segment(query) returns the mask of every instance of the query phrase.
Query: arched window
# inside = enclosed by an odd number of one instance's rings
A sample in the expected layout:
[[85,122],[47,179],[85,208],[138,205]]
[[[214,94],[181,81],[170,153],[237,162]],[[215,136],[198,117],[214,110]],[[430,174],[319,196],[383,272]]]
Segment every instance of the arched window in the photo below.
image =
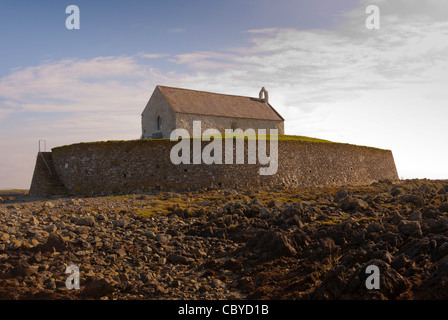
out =
[[162,121],[160,116],[158,116],[157,121],[157,130],[160,131],[162,130]]

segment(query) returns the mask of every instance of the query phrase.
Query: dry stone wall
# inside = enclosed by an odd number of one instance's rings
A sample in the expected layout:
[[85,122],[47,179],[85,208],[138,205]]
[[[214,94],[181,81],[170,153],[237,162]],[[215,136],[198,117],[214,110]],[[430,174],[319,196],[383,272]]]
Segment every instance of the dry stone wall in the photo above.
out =
[[[166,140],[137,140],[133,141],[114,141],[91,143],[81,143],[52,149],[52,155],[54,167],[61,181],[70,194],[94,194],[149,191],[155,190],[172,191],[182,191],[206,188],[219,188],[252,189],[281,186],[286,187],[343,185],[363,185],[384,179],[399,180],[391,151],[345,144],[300,142],[294,141],[278,141],[278,169],[276,174],[264,176],[259,174],[259,168],[268,165],[247,164],[247,141],[245,147],[245,164],[184,164],[174,165],[170,160],[170,150],[177,142]],[[202,148],[209,143],[202,141]],[[270,150],[268,141],[267,150]]]

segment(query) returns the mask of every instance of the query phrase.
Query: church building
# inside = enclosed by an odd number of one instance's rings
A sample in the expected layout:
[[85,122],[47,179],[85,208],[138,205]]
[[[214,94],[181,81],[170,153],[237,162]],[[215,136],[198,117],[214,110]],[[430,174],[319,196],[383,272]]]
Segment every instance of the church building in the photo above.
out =
[[269,135],[269,129],[277,129],[279,134],[284,134],[284,119],[269,103],[268,91],[263,87],[259,93],[259,98],[215,93],[163,86],[157,85],[142,114],[142,139],[153,139],[170,138],[171,132],[176,129],[186,129],[192,136],[193,128],[193,121],[201,120],[201,128],[202,132],[207,129],[216,129],[224,133],[226,129],[240,129],[244,131],[250,128],[255,130],[266,129]]

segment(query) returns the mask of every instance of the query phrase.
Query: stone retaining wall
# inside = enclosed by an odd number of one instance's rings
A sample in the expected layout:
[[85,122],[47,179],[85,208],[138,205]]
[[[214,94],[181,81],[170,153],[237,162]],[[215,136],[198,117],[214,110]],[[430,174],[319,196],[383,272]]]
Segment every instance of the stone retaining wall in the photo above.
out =
[[[247,140],[245,147],[245,164],[184,164],[174,165],[170,160],[170,150],[177,142],[166,140],[135,140],[131,141],[114,141],[76,144],[52,149],[52,155],[54,167],[61,181],[70,194],[90,194],[151,191],[151,190],[178,191],[194,190],[211,187],[217,188],[252,189],[280,186],[285,187],[346,185],[363,185],[384,179],[399,180],[391,151],[338,143],[320,143],[289,141],[278,141],[278,169],[276,174],[264,176],[259,174],[259,168],[268,165],[247,164]],[[202,141],[202,148],[209,143]],[[268,141],[266,150],[270,150]],[[40,184],[35,182],[35,187]]]

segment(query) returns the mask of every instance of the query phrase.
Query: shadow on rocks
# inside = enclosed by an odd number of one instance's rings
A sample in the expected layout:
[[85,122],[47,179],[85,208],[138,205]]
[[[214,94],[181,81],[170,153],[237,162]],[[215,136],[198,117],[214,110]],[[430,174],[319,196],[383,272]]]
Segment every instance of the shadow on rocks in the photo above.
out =
[[[377,300],[396,299],[406,292],[410,287],[410,282],[403,277],[388,264],[380,259],[373,259],[364,264],[351,272],[345,266],[340,264],[335,266],[326,273],[321,284],[310,295],[312,299],[373,299]],[[380,285],[379,289],[367,289],[366,284],[366,280],[371,275],[366,273],[366,268],[371,265],[376,265],[380,271]]]
[[71,251],[72,247],[70,243],[61,236],[55,233],[51,233],[44,244],[37,245],[37,246],[30,249],[29,250],[33,252],[51,252],[55,251],[59,252],[66,251]]
[[259,260],[263,261],[266,260],[270,260],[281,257],[290,257],[296,255],[297,252],[295,248],[294,241],[287,236],[283,232],[275,230],[264,230],[259,232],[258,232],[256,236],[248,240],[247,244],[242,249],[242,254],[250,252],[252,256],[257,256]]

